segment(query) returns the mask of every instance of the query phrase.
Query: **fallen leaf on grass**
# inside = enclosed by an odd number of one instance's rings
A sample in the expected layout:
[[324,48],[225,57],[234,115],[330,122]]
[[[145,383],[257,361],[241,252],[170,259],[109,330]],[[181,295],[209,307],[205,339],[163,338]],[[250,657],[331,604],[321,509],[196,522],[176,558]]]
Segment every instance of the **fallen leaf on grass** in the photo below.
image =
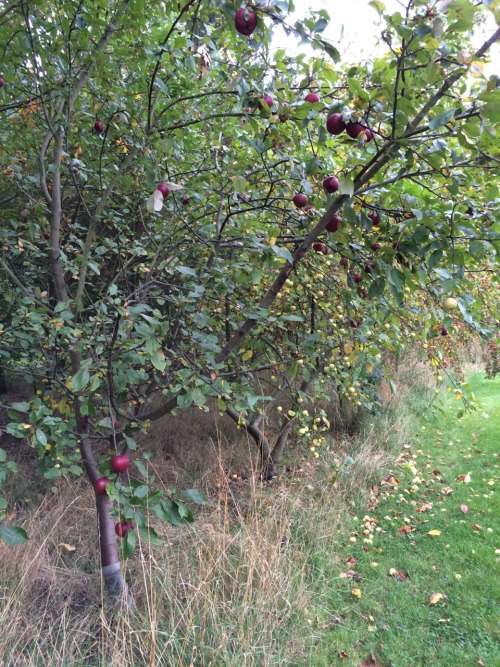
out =
[[438,592],[431,594],[429,598],[429,603],[432,604],[436,604],[447,597],[446,595]]
[[[383,667],[385,666],[378,662],[374,654],[372,652],[365,662],[359,664],[358,667]],[[391,667],[391,663],[388,663],[386,667]]]
[[426,502],[420,507],[416,508],[416,512],[421,513],[425,512],[432,509],[433,508],[433,504],[430,502]]
[[348,654],[344,651],[339,651],[339,657],[342,659],[346,659],[348,658]]
[[477,663],[483,667],[485,667],[485,663],[480,659],[478,659]]
[[76,551],[76,546],[64,543],[61,543],[57,545],[60,547],[61,547],[67,551],[71,552]]
[[468,513],[469,509],[468,505],[464,504],[461,504],[460,508],[461,510],[464,514]]
[[353,579],[357,582],[361,582],[362,578],[358,573],[352,570],[347,570],[349,571],[343,572],[340,575],[341,578],[349,578]]
[[471,479],[471,474],[469,471],[466,475],[462,474],[456,477],[456,481],[464,483],[470,483]]
[[411,526],[407,525],[402,525],[398,530],[397,534],[400,536],[413,532],[413,528]]
[[445,495],[450,495],[453,493],[453,489],[450,487],[443,487],[441,490],[441,494]]
[[356,558],[351,556],[347,559],[346,564],[351,567],[355,565],[357,561],[356,562]]
[[434,537],[436,536],[440,536],[442,531],[435,529],[428,532],[427,535]]
[[482,531],[483,529],[480,525],[476,524],[474,524],[473,523],[472,528],[477,531]]
[[357,597],[358,599],[362,596],[362,592],[361,589],[357,588],[353,588],[351,592],[353,596]]

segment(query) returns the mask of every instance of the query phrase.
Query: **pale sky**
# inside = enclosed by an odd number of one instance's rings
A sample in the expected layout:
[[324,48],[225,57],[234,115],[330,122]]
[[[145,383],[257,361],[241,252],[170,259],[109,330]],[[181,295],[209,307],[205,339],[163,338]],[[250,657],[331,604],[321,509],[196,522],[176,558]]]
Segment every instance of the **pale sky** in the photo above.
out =
[[[376,55],[380,55],[387,51],[387,45],[381,42],[378,46],[381,28],[378,24],[378,14],[369,4],[369,0],[295,0],[296,12],[289,18],[289,23],[293,23],[299,18],[305,16],[309,8],[315,10],[326,9],[330,16],[330,23],[324,34],[338,49],[343,60],[354,62],[368,59]],[[285,35],[284,31],[277,32],[272,44],[277,48],[286,48],[287,52],[298,53],[307,51],[304,44],[293,47],[294,41],[293,37]],[[479,47],[496,28],[494,18],[491,14],[486,26],[477,29],[474,40],[475,46]],[[500,47],[498,43],[490,52],[493,61],[484,69],[487,76],[495,73],[500,75]],[[391,13],[404,10],[401,3],[396,0],[383,0],[387,11]],[[430,0],[429,5],[435,4]]]

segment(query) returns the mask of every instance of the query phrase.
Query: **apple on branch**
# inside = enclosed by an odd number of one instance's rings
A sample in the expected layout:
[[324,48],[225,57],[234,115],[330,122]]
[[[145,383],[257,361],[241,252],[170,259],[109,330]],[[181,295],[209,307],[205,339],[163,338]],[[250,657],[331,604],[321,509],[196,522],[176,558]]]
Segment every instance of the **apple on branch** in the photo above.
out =
[[256,28],[257,24],[257,17],[255,13],[251,10],[247,8],[240,8],[236,13],[234,19],[234,23],[236,31],[241,34],[245,36],[249,36],[253,33]]

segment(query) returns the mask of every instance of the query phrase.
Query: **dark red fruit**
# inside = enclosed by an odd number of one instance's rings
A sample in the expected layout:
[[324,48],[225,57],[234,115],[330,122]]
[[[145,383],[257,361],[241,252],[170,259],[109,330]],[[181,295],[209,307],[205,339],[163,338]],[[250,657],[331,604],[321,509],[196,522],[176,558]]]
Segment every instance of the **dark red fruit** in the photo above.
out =
[[279,119],[281,123],[287,122],[288,118],[289,117],[285,114],[279,114]]
[[371,211],[368,215],[369,218],[371,219],[373,226],[377,226],[379,225],[381,221],[381,217],[375,211]]
[[236,13],[234,19],[234,24],[237,32],[245,36],[250,36],[254,31],[257,25],[257,17],[254,12],[247,8],[240,8]]
[[400,243],[398,242],[394,242],[391,244],[393,249],[398,250],[400,247]]
[[361,275],[359,274],[355,274],[353,278],[354,282],[357,283],[361,283],[363,279]]
[[371,273],[372,271],[377,269],[377,264],[374,262],[368,262],[365,266],[365,270],[367,273]]
[[111,467],[114,472],[120,473],[124,472],[129,469],[131,463],[130,459],[127,455],[123,454],[124,455],[116,455],[112,457],[111,462]]
[[377,250],[381,247],[381,243],[377,242],[375,242],[371,244],[371,249],[373,250]]
[[360,134],[365,131],[365,127],[359,123],[357,123],[349,122],[346,127],[346,131],[349,137],[354,138],[352,139],[357,139]]
[[346,257],[342,257],[340,261],[340,265],[344,267],[347,267],[349,265],[349,261]]
[[467,215],[472,216],[474,212],[472,207],[468,207],[468,208],[465,213]]
[[94,129],[97,133],[101,134],[104,130],[104,125],[102,121],[98,120],[96,120],[94,124]]
[[327,130],[330,134],[337,135],[341,134],[346,128],[346,123],[342,120],[342,115],[338,113],[333,113],[335,114],[330,115],[327,120],[326,125]]
[[340,227],[341,219],[339,216],[334,215],[329,221],[326,226],[326,230],[333,233],[338,231],[339,227]]
[[44,232],[43,235],[44,239],[49,240],[50,238],[50,233],[48,232]]
[[363,299],[368,297],[368,292],[366,289],[362,288],[361,287],[358,291],[358,295]]
[[313,93],[311,92],[306,95],[304,99],[306,100],[304,101],[311,103],[315,103],[320,101],[320,97],[317,93]]
[[99,495],[105,495],[106,493],[106,487],[110,482],[109,478],[103,477],[99,477],[94,484],[94,489],[96,494]]
[[131,529],[135,528],[135,524],[131,523],[123,523],[119,522],[115,524],[115,532],[117,536],[121,538],[125,537],[125,536],[129,529]]
[[314,206],[315,205],[308,205],[304,208],[304,212],[307,212],[312,214],[316,214],[317,212],[317,211]]
[[328,249],[325,244],[319,242],[315,242],[314,244],[313,242],[313,249],[316,253],[320,253],[324,255],[328,255]]
[[5,84],[5,80],[0,75],[0,88],[2,88]]
[[156,189],[161,192],[164,198],[167,197],[170,191],[170,190],[166,184],[166,183],[163,182],[159,184]]
[[369,128],[365,129],[365,137],[364,139],[365,143],[371,142],[374,136],[373,133]]
[[324,189],[329,193],[336,193],[339,187],[339,180],[334,176],[328,176],[328,177],[324,179],[323,184]]
[[[262,96],[262,100],[264,101],[268,108],[270,108],[273,106],[274,102],[273,98],[269,95],[266,94]],[[258,107],[259,109],[263,109],[263,105],[259,100]]]
[[306,195],[302,193],[296,193],[293,198],[293,202],[297,208],[302,208],[306,206],[308,202],[308,199]]
[[349,320],[349,324],[351,328],[357,328],[359,327],[361,323],[361,319],[359,318],[352,318],[350,319]]
[[445,326],[441,326],[440,330],[440,334],[443,336],[447,336],[448,335],[448,331],[446,327]]
[[190,203],[190,198],[186,195],[184,195],[181,199],[181,203],[186,206],[187,205]]

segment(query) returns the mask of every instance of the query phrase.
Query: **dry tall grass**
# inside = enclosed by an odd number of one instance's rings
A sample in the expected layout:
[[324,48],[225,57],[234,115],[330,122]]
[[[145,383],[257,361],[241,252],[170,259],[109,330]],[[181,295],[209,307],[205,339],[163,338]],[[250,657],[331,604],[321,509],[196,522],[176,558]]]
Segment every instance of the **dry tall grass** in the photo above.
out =
[[[406,439],[407,419],[378,418],[356,438],[332,438],[330,450],[315,464],[299,458],[286,474],[274,483],[263,485],[255,474],[233,483],[225,472],[230,466],[250,466],[256,446],[240,432],[224,433],[217,421],[208,426],[208,418],[200,414],[187,430],[174,429],[168,456],[163,449],[161,424],[150,437],[154,467],[167,485],[175,480],[179,487],[197,485],[209,493],[209,502],[192,526],[177,528],[158,526],[165,539],[163,546],[151,548],[143,542],[127,565],[127,574],[137,605],[136,614],[109,609],[100,586],[96,528],[92,492],[79,483],[62,480],[56,493],[39,495],[40,503],[15,519],[29,531],[30,542],[14,549],[0,544],[0,666],[5,667],[146,667],[268,667],[309,665],[308,650],[313,639],[304,612],[314,597],[316,605],[328,587],[330,569],[339,559],[337,543],[354,500],[381,477]],[[230,450],[229,461],[220,457],[228,438],[239,438],[238,447]],[[205,432],[202,442],[189,431]],[[348,455],[354,462],[347,467],[341,466]],[[331,480],[337,466],[341,467],[334,485]]]

